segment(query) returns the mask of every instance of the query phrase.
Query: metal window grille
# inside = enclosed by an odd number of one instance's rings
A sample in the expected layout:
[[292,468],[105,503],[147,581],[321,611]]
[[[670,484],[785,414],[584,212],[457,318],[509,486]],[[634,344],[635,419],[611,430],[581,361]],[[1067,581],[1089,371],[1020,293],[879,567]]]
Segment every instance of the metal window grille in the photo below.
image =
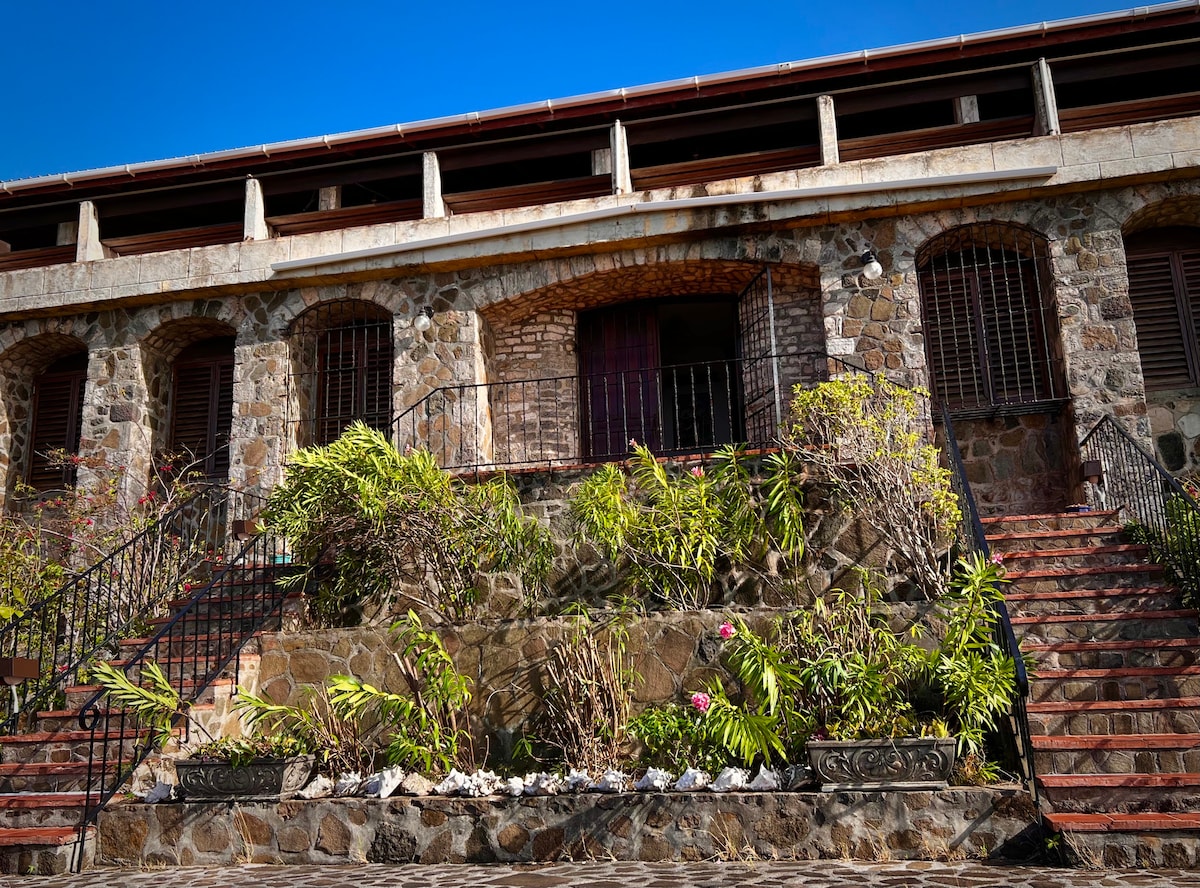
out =
[[293,401],[300,417],[298,439],[301,445],[323,445],[335,440],[353,421],[361,421],[373,428],[388,432],[392,421],[394,347],[391,313],[370,303],[348,300],[319,305],[302,315],[293,327]]
[[981,224],[955,229],[933,239],[918,254],[918,279],[923,311],[926,348],[935,399],[958,414],[985,414],[1008,408],[1054,403],[1065,395],[1056,356],[1057,330],[1052,304],[1052,280],[1046,242],[1040,236],[1014,225]]

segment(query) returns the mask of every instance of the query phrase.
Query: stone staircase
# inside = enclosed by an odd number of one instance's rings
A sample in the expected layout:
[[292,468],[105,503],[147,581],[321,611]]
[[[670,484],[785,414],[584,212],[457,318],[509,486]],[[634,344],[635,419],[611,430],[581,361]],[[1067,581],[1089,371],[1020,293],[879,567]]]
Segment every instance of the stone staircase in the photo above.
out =
[[[90,866],[95,850],[94,825],[80,831],[86,810],[89,767],[93,793],[105,766],[111,776],[115,762],[128,761],[141,737],[138,732],[126,729],[118,711],[100,710],[97,737],[80,727],[80,711],[101,687],[93,685],[67,686],[63,709],[38,712],[27,720],[26,732],[0,738],[0,874],[55,874]],[[247,629],[245,624],[256,620],[244,611],[252,597],[243,591],[272,567],[250,566],[228,571],[197,605],[188,610],[189,597],[171,601],[168,614],[148,621],[152,627],[170,626],[170,633],[157,648],[163,653],[154,659],[185,695],[216,665],[211,658],[216,640]],[[230,703],[235,681],[233,669],[228,669],[205,685],[191,711],[195,720],[216,737],[237,720]],[[242,684],[257,670],[258,640],[252,636],[241,650],[236,665]],[[120,640],[121,657],[111,662],[126,666],[150,639],[145,637]]]
[[1086,512],[983,519],[992,552],[1003,554],[1011,585],[1006,596],[1022,651],[1034,659],[1028,710],[1038,784],[1049,824],[1085,862],[1109,866],[1200,866],[1200,629],[1196,614],[1164,580],[1161,567],[1149,561],[1147,548],[1128,543],[1115,512]]

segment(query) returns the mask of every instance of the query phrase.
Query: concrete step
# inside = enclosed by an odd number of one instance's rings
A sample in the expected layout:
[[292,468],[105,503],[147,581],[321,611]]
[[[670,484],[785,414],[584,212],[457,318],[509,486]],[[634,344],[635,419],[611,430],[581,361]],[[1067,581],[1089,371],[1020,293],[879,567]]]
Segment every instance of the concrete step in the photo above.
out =
[[1195,639],[1200,631],[1196,611],[1191,609],[1168,611],[1091,614],[1062,614],[1013,617],[1011,621],[1021,646],[1059,642],[1129,641],[1172,638]]
[[[190,634],[186,637],[164,640],[159,647],[159,656],[153,659],[184,658],[194,656],[208,656],[214,644],[220,642],[225,636],[214,634]],[[151,639],[145,638],[126,639],[119,642],[120,651],[132,654],[144,647]],[[242,651],[242,657],[259,653],[258,639],[262,632],[253,634]]]
[[1010,552],[1078,547],[1120,543],[1124,538],[1124,529],[1120,526],[1107,526],[1103,527],[1078,527],[1055,530],[1016,531],[988,533],[986,537],[992,553],[1006,555]]
[[1200,697],[1178,697],[1162,699],[1105,701],[1057,701],[1026,704],[1031,733],[1035,735],[1070,735],[1200,733]]
[[1127,774],[1144,773],[1152,774],[1200,772],[1200,734],[1169,733],[1134,735],[1084,735],[1032,738],[1035,754],[1035,772],[1039,775]]
[[88,795],[84,792],[30,792],[0,795],[0,827],[16,828],[77,826],[81,819]]
[[[103,690],[100,685],[77,685],[64,688],[67,706],[81,707],[97,693]],[[234,683],[232,677],[219,677],[212,681],[204,691],[200,694],[198,702],[211,702],[213,691],[223,688],[231,688]],[[181,682],[171,682],[174,686],[186,695],[199,683],[192,679],[185,679]]]
[[71,869],[73,861],[81,856],[80,869],[91,868],[95,853],[95,831],[93,827],[87,828],[81,836],[76,827],[43,827],[39,828],[0,829],[0,873],[15,875],[56,875],[66,873]]
[[1200,697],[1200,666],[1185,667],[1150,667],[1111,669],[1036,670],[1031,677],[1030,698],[1033,703],[1056,701],[1113,701],[1189,697]]
[[1087,774],[1055,774],[1039,775],[1037,779],[1045,799],[1055,813],[1110,813],[1174,812],[1189,813],[1200,811],[1200,773],[1183,772],[1179,773]]
[[[3,763],[62,763],[88,760],[93,750],[93,735],[91,731],[72,731],[31,733],[0,738],[3,748]],[[109,755],[116,754],[116,744],[123,744],[126,754],[131,754],[134,746],[143,741],[146,732],[127,730],[121,732],[99,733],[94,737],[109,746]],[[97,750],[103,747],[96,743]]]
[[1049,569],[1092,568],[1103,566],[1124,566],[1149,563],[1149,547],[1137,544],[1116,544],[1083,547],[1016,550],[1003,553],[1003,563],[1010,577],[1021,573]]
[[1030,616],[1063,614],[1137,612],[1184,609],[1183,596],[1179,591],[1164,584],[1153,585],[1087,589],[1060,589],[1038,592],[1009,591],[1005,597],[1011,614],[1015,616]]
[[1009,570],[1006,575],[1011,582],[1013,590],[1023,593],[1035,593],[1090,589],[1096,590],[1120,587],[1146,586],[1161,580],[1164,572],[1162,566],[1148,563],[1093,566],[1061,567],[1049,567],[1030,570]]
[[85,790],[88,773],[88,763],[83,760],[63,763],[0,763],[0,794],[75,792]]
[[1200,814],[1193,812],[1144,812],[1134,813],[1050,813],[1045,816],[1046,823],[1053,830],[1066,836],[1064,844],[1070,849],[1079,864],[1093,868],[1122,869],[1134,867],[1188,869],[1200,866]]
[[1076,530],[1090,528],[1119,528],[1123,525],[1116,510],[1097,510],[1092,511],[1061,513],[1048,513],[1024,515],[998,516],[981,518],[986,535],[1042,531]]
[[1079,642],[1021,643],[1021,652],[1035,656],[1039,667],[1050,669],[1096,668],[1181,667],[1197,665],[1199,651],[1196,638],[1185,638],[1087,641]]

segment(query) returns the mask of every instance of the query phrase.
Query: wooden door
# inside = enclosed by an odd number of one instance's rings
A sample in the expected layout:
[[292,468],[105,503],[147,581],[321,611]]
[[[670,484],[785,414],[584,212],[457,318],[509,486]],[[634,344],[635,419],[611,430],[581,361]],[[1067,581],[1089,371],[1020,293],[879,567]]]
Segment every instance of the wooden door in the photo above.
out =
[[586,457],[594,459],[622,458],[629,452],[631,439],[658,451],[662,443],[659,386],[660,361],[657,313],[653,306],[630,305],[581,313],[579,319],[583,449]]
[[219,337],[200,342],[184,350],[175,362],[171,404],[171,433],[169,449],[177,468],[187,467],[213,480],[227,480],[229,467],[229,444],[232,421],[234,344],[233,337]]

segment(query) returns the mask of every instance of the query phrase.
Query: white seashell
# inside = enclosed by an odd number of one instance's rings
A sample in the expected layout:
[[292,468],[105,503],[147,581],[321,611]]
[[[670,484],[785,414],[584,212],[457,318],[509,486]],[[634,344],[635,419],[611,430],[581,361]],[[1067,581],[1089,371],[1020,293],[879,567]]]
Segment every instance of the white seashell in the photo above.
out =
[[604,772],[598,779],[589,785],[589,791],[608,793],[623,792],[628,781],[628,776],[622,772],[610,769]]
[[639,791],[649,791],[662,792],[669,789],[674,779],[673,775],[668,771],[651,767],[647,772],[635,785],[635,789]]
[[298,798],[311,800],[329,797],[333,794],[335,786],[334,782],[329,778],[323,775],[319,775],[296,794]]
[[445,795],[458,795],[466,784],[469,777],[456,769],[452,769],[445,779],[434,787],[434,792]]
[[749,783],[747,788],[753,791],[773,791],[778,790],[780,786],[779,774],[773,769],[768,768],[764,765],[760,765],[759,769],[753,780]]
[[359,793],[364,784],[363,776],[358,772],[350,772],[340,775],[337,779],[334,786],[334,796],[350,796]]
[[537,796],[552,796],[558,794],[562,789],[563,784],[560,778],[545,772],[526,775],[524,782],[524,791],[526,795]]
[[587,769],[577,770],[572,768],[567,776],[565,780],[565,787],[567,791],[573,792],[577,792],[585,790],[591,785],[592,781]]
[[688,767],[675,783],[673,788],[677,791],[694,791],[703,789],[709,785],[711,781],[711,776],[702,770]]
[[749,775],[744,769],[733,767],[726,767],[708,788],[714,792],[721,792],[740,791],[746,789],[749,782]]

